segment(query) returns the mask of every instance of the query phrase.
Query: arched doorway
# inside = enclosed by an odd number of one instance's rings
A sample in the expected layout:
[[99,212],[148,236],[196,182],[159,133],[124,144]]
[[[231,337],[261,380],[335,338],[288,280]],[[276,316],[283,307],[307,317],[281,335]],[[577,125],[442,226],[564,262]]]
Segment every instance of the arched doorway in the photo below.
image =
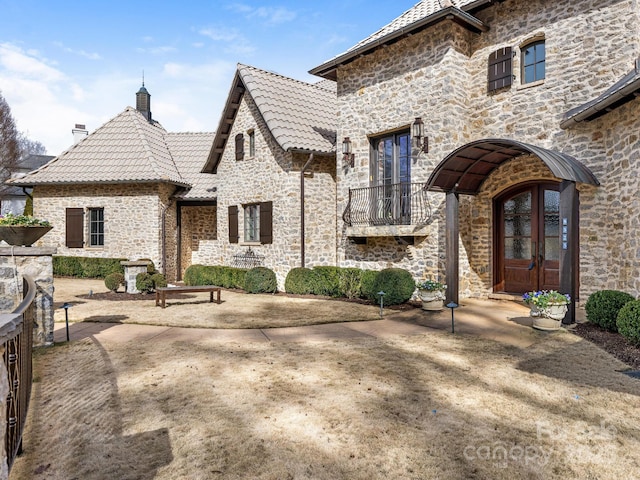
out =
[[552,289],[557,290],[560,284],[559,265],[561,244],[560,239],[560,200],[559,183],[528,183],[507,190],[496,198],[494,204],[494,292],[520,293],[535,290]]

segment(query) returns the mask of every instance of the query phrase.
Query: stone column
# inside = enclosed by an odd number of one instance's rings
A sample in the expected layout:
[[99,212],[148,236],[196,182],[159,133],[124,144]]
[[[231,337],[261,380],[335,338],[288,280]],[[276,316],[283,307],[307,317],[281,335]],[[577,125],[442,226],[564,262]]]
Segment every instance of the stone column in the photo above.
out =
[[31,276],[35,281],[37,289],[36,297],[34,301],[35,307],[36,324],[33,333],[33,346],[53,346],[54,313],[53,308],[53,295],[54,289],[53,280],[53,263],[52,256],[57,252],[55,247],[10,247],[0,247],[0,313],[11,313],[22,300],[23,274]]
[[147,272],[149,263],[148,261],[122,261],[120,262],[124,267],[124,273],[126,289],[126,293],[135,294],[140,292],[136,287],[136,278],[138,274]]

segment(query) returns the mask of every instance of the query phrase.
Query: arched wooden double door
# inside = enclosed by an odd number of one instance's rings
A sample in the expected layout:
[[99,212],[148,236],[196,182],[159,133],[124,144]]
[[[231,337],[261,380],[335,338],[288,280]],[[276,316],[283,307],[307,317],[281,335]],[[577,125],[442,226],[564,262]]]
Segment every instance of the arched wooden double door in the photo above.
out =
[[559,288],[560,229],[560,197],[557,184],[549,183],[537,183],[517,187],[509,190],[496,199],[494,207],[495,243],[495,291],[521,294],[528,291]]

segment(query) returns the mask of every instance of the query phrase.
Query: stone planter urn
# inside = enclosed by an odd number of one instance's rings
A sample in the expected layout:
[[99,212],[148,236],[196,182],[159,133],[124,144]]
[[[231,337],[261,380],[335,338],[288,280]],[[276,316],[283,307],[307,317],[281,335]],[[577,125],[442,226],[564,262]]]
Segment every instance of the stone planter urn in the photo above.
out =
[[0,239],[13,246],[30,246],[38,240],[54,227],[47,226],[6,225],[0,225]]
[[444,292],[440,290],[419,290],[418,294],[422,302],[422,309],[428,311],[439,311],[443,310],[444,306],[443,302],[445,297]]
[[[541,330],[551,331],[561,329],[562,321],[566,314],[568,309],[567,304],[550,304],[542,310],[538,310],[538,316],[532,316],[533,320],[533,328]],[[531,310],[533,311],[533,306]]]

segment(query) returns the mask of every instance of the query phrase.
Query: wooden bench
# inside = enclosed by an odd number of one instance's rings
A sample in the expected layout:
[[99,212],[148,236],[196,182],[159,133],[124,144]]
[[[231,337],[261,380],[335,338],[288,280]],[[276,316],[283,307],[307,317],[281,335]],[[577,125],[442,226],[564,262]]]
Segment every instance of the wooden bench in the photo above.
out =
[[221,287],[206,285],[204,286],[185,286],[163,287],[156,288],[156,306],[161,305],[162,308],[165,308],[165,301],[168,293],[182,293],[205,292],[210,292],[210,302],[214,303],[214,293],[216,293],[216,298],[215,303],[220,304],[221,302]]

